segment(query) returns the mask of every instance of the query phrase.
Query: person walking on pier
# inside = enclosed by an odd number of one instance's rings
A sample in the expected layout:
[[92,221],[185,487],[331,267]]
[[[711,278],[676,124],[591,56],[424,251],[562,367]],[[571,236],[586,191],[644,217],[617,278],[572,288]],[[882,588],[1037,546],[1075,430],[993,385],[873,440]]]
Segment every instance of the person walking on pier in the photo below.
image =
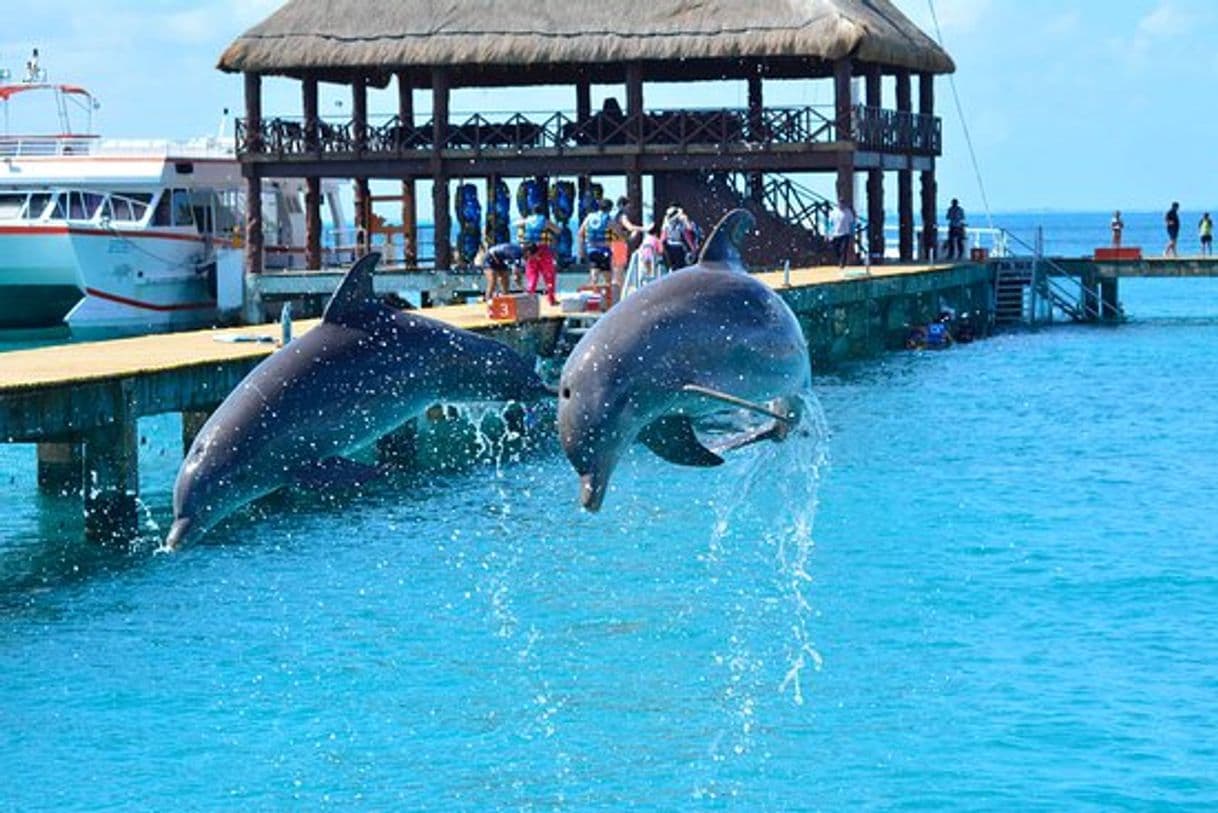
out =
[[1179,212],[1179,202],[1173,202],[1170,208],[1165,215],[1165,224],[1168,236],[1168,241],[1165,247],[1164,256],[1178,257],[1177,243],[1180,225]]
[[1213,223],[1209,213],[1205,211],[1199,223],[1199,235],[1201,252],[1202,256],[1212,256]]
[[832,250],[839,262],[839,268],[844,268],[848,263],[855,222],[855,215],[853,209],[846,201],[840,199],[831,213],[829,223]]
[[948,234],[946,250],[946,259],[950,260],[957,259],[963,259],[965,242],[966,223],[965,214],[957,199],[953,198],[946,214],[948,225]]
[[1120,210],[1115,210],[1110,224],[1112,239],[1112,247],[1117,248],[1121,247],[1122,234],[1124,226]]
[[517,222],[526,261],[526,293],[536,294],[539,279],[544,282],[547,290],[548,300],[551,305],[557,305],[555,256],[551,244],[561,230],[547,218],[544,205],[537,205],[529,216]]

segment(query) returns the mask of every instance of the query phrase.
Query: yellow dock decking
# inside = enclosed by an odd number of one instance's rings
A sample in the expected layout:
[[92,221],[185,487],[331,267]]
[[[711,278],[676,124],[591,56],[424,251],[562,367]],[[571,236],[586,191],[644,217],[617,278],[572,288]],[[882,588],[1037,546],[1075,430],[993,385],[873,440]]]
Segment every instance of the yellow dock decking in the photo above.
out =
[[[0,353],[0,398],[4,393],[168,371],[201,365],[268,356],[275,349],[282,331],[278,322],[245,327],[157,334],[122,339],[70,344]],[[484,303],[429,308],[420,313],[461,328],[475,330],[494,328],[512,324],[488,319]],[[860,266],[841,268],[825,266],[790,270],[790,288],[807,287],[867,278],[868,270]],[[869,277],[874,278],[919,274],[951,267],[946,265],[892,265],[871,267]],[[776,290],[785,287],[786,274],[778,271],[757,274],[758,278]],[[542,319],[555,319],[564,317],[559,308],[542,301],[541,310]],[[293,322],[293,335],[301,335],[320,320],[310,319]],[[268,341],[232,341],[236,337],[262,337]]]
[[[205,364],[264,357],[277,348],[282,329],[278,322],[254,326],[158,334],[120,339],[61,345],[0,353],[0,397],[8,392],[166,371]],[[485,304],[432,307],[420,313],[461,328],[477,330],[512,324],[487,318]],[[320,322],[319,318],[292,322],[293,337],[301,335]],[[542,303],[542,318],[561,317],[559,309]],[[234,341],[238,337],[264,340]]]

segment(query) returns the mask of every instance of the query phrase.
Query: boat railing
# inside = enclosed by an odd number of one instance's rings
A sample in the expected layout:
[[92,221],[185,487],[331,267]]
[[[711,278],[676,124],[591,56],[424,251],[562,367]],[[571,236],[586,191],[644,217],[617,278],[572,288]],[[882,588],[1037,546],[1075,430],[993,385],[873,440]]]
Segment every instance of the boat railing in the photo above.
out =
[[95,135],[63,135],[59,136],[0,136],[0,157],[11,158],[85,156],[144,156],[167,157],[234,158],[233,147],[226,141],[210,138],[175,141],[171,140],[103,139]]
[[[999,227],[966,227],[965,245],[970,257],[975,255],[974,250],[982,251],[985,257],[1003,258],[1013,256],[1009,232]],[[899,224],[889,223],[884,226],[885,240],[885,259],[897,259],[899,249]],[[937,253],[941,256],[945,255],[946,228],[938,227],[940,242]],[[913,246],[923,245],[923,228],[915,225]]]

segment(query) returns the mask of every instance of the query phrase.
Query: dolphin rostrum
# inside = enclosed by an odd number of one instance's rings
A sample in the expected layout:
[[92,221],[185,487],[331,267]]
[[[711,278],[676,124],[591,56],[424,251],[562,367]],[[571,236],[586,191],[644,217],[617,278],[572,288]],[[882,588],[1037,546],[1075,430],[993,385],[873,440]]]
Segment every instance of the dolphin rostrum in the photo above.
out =
[[563,450],[581,479],[581,504],[594,512],[601,506],[611,474],[621,454],[637,438],[661,457],[678,465],[717,466],[724,460],[696,437],[692,420],[730,405],[770,417],[771,428],[751,434],[747,442],[764,438],[780,439],[798,418],[795,397],[810,385],[811,369],[805,340],[794,313],[773,290],[744,271],[739,244],[755,223],[751,213],[737,209],[724,216],[704,247],[697,265],[671,273],[635,292],[607,312],[580,340],[565,363],[559,383],[558,425]]
[[322,322],[265,359],[247,375],[204,424],[184,458],[173,489],[174,520],[165,545],[172,549],[195,539],[239,507],[289,484],[365,480],[374,471],[343,456],[385,435],[439,401],[531,401],[549,393],[529,363],[504,344],[414,313],[397,311],[382,305],[372,294],[372,273],[381,256],[373,252],[354,263],[325,308]]

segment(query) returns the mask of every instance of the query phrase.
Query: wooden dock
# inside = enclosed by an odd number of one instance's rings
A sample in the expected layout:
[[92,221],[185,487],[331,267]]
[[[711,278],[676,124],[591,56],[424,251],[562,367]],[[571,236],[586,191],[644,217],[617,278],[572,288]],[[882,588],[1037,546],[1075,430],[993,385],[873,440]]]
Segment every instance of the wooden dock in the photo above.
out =
[[[209,415],[250,370],[276,349],[282,328],[276,323],[248,327],[163,334],[0,353],[0,443],[36,443],[40,489],[56,493],[82,493],[85,502],[86,532],[92,538],[126,538],[134,526],[138,473],[137,419],[164,413],[182,413],[184,449]],[[805,268],[757,275],[785,298],[802,321],[815,364],[826,364],[844,357],[866,355],[899,345],[911,322],[928,322],[946,299],[964,309],[989,310],[991,282],[985,265],[962,265]],[[552,355],[565,319],[559,308],[543,305],[541,319],[517,324],[488,320],[484,304],[427,308],[426,315],[466,329],[485,333],[528,355]],[[318,320],[301,320],[292,325],[295,336],[308,331]]]

